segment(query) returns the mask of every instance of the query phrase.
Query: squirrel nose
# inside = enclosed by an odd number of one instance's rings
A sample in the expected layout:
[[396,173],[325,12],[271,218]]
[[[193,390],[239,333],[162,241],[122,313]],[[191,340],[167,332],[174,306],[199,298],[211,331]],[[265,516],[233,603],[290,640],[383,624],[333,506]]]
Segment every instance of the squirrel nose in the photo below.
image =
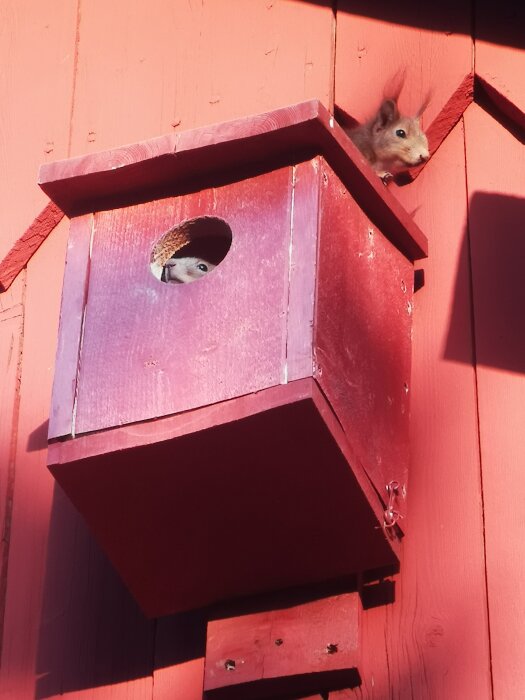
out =
[[422,153],[420,153],[419,160],[420,158],[420,163],[426,162],[429,158],[429,153],[430,152],[426,151]]

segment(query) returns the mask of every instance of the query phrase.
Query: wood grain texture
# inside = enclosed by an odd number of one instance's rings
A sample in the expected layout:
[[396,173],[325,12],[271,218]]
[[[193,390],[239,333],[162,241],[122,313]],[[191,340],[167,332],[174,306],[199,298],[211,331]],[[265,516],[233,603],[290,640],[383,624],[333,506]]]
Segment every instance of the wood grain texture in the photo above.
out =
[[244,177],[279,167],[283,163],[295,163],[318,153],[322,153],[361,206],[395,244],[412,260],[426,256],[426,238],[386,188],[342,129],[319,101],[309,101],[270,112],[186,132],[176,136],[166,136],[129,146],[45,165],[40,172],[39,183],[49,196],[70,216],[102,209],[119,207],[185,191],[192,191],[238,179],[241,172]]
[[315,291],[319,217],[318,212],[320,159],[318,158],[293,168],[293,189],[290,260],[286,360],[286,381],[293,381],[312,374],[313,359],[312,352]]
[[241,0],[226,3],[154,1],[148,5],[119,0],[111,4],[96,2],[81,8],[80,45],[73,115],[72,151],[75,155],[137,141],[170,131],[182,131],[207,124],[273,109],[281,105],[316,98],[328,103],[333,43],[331,7],[307,3],[291,3],[286,0],[253,0],[248,4]]
[[0,546],[0,656],[3,635],[9,556],[9,550],[15,477],[16,437],[20,398],[19,389],[21,374],[21,360],[23,336],[23,306],[25,286],[25,276],[21,276],[8,292],[0,295],[0,394],[2,398],[0,402],[0,529],[1,533]]
[[[50,442],[48,449],[48,464],[54,472],[73,471],[72,463],[95,457],[169,441],[187,435],[198,434],[207,429],[214,428],[287,405],[311,400],[334,440],[344,456],[379,523],[383,522],[384,507],[343,431],[342,427],[316,382],[310,378],[294,381],[259,392],[152,421],[146,421],[118,427],[97,433],[78,436],[73,440]],[[399,552],[398,541],[389,537],[390,545],[397,556]]]
[[[2,172],[0,260],[6,255],[47,201],[33,184],[38,163],[138,141],[172,129],[184,130],[313,98],[331,104],[332,11],[328,3],[258,0],[223,3],[120,0],[116,3],[10,0],[1,7]],[[411,533],[403,542],[402,574],[396,581],[396,603],[367,610],[363,613],[362,687],[332,698],[492,700],[482,545],[481,505],[467,250],[461,247],[466,225],[462,124],[453,129],[417,180],[406,188],[388,188],[431,238],[425,285],[415,296],[414,359],[412,382],[413,460],[409,490]],[[110,567],[63,496],[53,498],[53,482],[46,474],[44,448],[66,233],[62,223],[29,262],[21,407],[16,444],[16,474],[0,693],[2,700],[31,700],[66,696],[72,700],[202,700],[203,652],[190,638],[200,624],[191,619],[175,641],[168,620],[153,642]],[[500,700],[522,696],[522,609],[520,513],[523,396],[521,354],[513,351],[523,322],[515,317],[521,271],[513,276],[522,246],[515,212],[521,217],[519,145],[482,112],[469,108],[465,119],[474,137],[469,178],[496,199],[497,239],[487,255],[487,223],[476,199],[476,230],[483,233],[472,248],[479,362],[478,370],[491,622],[493,629],[494,697]],[[362,119],[376,108],[384,83],[398,67],[409,66],[402,106],[410,111],[430,87],[435,95],[423,121],[427,127],[471,70],[470,2],[451,6],[338,1],[336,98]],[[520,117],[524,114],[521,54],[504,48],[524,46],[518,3],[482,7],[477,1],[477,73],[500,102]],[[13,329],[20,349],[18,318],[0,322],[0,358],[9,357]],[[2,396],[0,435],[13,399],[13,365],[9,363]],[[506,319],[511,323],[498,327],[505,342],[493,344],[489,330]],[[482,287],[479,282],[483,257],[493,260]],[[379,17],[384,10],[395,24],[363,17],[368,11]],[[510,290],[510,301],[494,310],[493,302]],[[155,656],[154,683],[148,667]],[[495,40],[502,45],[501,53],[488,43]]]
[[[50,398],[53,362],[56,340],[57,312],[60,293],[60,275],[50,276],[48,271],[56,262],[63,260],[67,226],[57,228],[56,235],[48,239],[28,267],[28,281],[26,290],[22,374],[18,430],[16,436],[16,475],[12,517],[2,664],[0,671],[0,686],[8,698],[33,698],[35,691],[34,680],[39,644],[39,625],[36,620],[41,620],[48,528],[54,482],[46,471],[46,423]],[[49,313],[43,313],[42,308],[49,308]]]
[[[525,92],[522,78],[525,62],[523,54],[523,35],[522,28],[525,22],[525,13],[523,5],[506,2],[495,13],[489,5],[478,1],[475,5],[475,26],[476,30],[475,53],[476,74],[496,92],[523,114],[525,113]],[[493,33],[499,33],[503,40],[499,43],[494,43],[488,39]]]
[[[3,134],[0,156],[5,174],[0,191],[2,226],[0,258],[4,257],[47,200],[34,185],[39,162],[68,156],[68,143],[74,153],[140,139],[169,130],[183,110],[183,129],[312,97],[327,99],[332,41],[330,8],[284,2],[257,2],[257,21],[251,24],[252,5],[230,3],[227,9],[211,3],[116,3],[69,3],[53,0],[37,7],[34,3],[19,0],[2,4],[2,62]],[[190,700],[190,684],[181,681],[184,662],[163,666],[153,686],[140,652],[148,633],[138,627],[110,568],[64,498],[51,506],[52,483],[45,469],[44,445],[63,263],[66,229],[59,226],[29,264],[28,300],[28,335],[23,372],[22,418],[18,431],[14,531],[0,687],[2,700],[66,697],[76,700],[164,698]],[[203,678],[197,660],[192,689],[199,698]],[[170,647],[173,640],[157,638],[157,650]],[[53,542],[53,556],[46,560],[45,545]],[[223,94],[219,103],[213,98],[217,86]],[[2,408],[7,410],[8,402],[3,394]]]
[[362,464],[380,496],[386,498],[386,485],[394,479],[402,487],[408,475],[409,445],[408,434],[413,266],[367,218],[327,164],[323,162],[321,166],[320,231],[314,347],[315,375],[341,423],[356,457]]
[[73,86],[73,56],[76,20],[76,4],[53,0],[37,7],[29,0],[6,0],[0,11],[0,22],[3,29],[0,44],[0,63],[3,67],[0,79],[0,94],[2,106],[2,140],[0,146],[0,166],[4,176],[0,185],[0,260],[4,259],[34,218],[44,209],[49,201],[35,185],[38,166],[43,162],[68,156],[69,123]]
[[55,366],[51,412],[49,419],[48,438],[54,438],[71,434],[74,429],[74,414],[77,391],[77,378],[83,329],[84,311],[88,292],[90,252],[94,221],[92,215],[86,215],[72,220],[70,227],[62,296],[60,321],[58,335],[57,358],[61,359]]
[[505,122],[505,127],[516,135],[518,139],[524,141],[525,125],[525,111],[519,107],[519,101],[514,103],[512,95],[504,94],[499,88],[476,75],[475,85],[476,97],[476,103],[486,110],[497,120]]
[[396,76],[404,76],[404,86],[399,102],[402,113],[414,114],[430,91],[431,101],[423,116],[423,125],[426,129],[437,117],[451,96],[467,76],[473,72],[472,57],[472,40],[470,35],[471,7],[468,0],[463,0],[446,9],[451,31],[426,31],[417,27],[419,17],[422,21],[420,26],[425,26],[425,16],[430,14],[426,7],[413,0],[403,2],[402,11],[411,16],[413,27],[356,14],[353,0],[339,0],[337,11],[337,40],[335,98],[336,103],[359,122],[365,121],[375,113],[383,97],[383,91],[396,81]]
[[[455,127],[430,164],[413,184],[398,191],[406,207],[416,209],[416,219],[430,237],[430,256],[424,265],[425,285],[415,294],[411,394],[411,439],[412,455],[408,489],[408,536],[402,541],[401,574],[395,581],[395,604],[373,608],[363,613],[363,684],[360,698],[416,698],[438,700],[449,697],[487,700],[492,697],[490,676],[479,453],[475,379],[472,365],[473,343],[468,257],[463,246],[467,216],[463,128],[461,123]],[[466,360],[461,363],[445,357],[447,341],[451,338]]]
[[[285,364],[289,265],[291,189],[291,170],[284,169],[223,188],[216,188],[179,198],[96,215],[78,385],[76,432],[81,433],[178,412],[260,390],[281,383]],[[218,216],[228,223],[233,235],[231,248],[222,263],[206,277],[191,284],[164,284],[155,279],[149,268],[151,249],[163,233],[180,221],[202,215]]]
[[313,394],[311,379],[290,382],[248,395],[164,417],[154,421],[148,420],[85,435],[79,435],[73,440],[51,442],[48,447],[49,465],[59,465],[109,453],[164,441],[218,426],[293,402],[312,398]]
[[210,620],[208,624],[204,681],[204,694],[206,698],[257,700],[287,695],[296,697],[316,690],[325,692],[357,683],[359,678],[357,671],[359,636],[359,598],[357,593],[348,593],[272,610]]
[[[195,425],[184,421],[161,423],[162,442],[150,428],[150,444],[81,457],[77,442],[55,444],[50,454],[52,472],[87,522],[145,613],[150,617],[194,609],[217,601],[326,580],[343,580],[358,571],[396,566],[398,548],[381,529],[382,508],[372,488],[353,463],[349,468],[345,438],[332,412],[311,379],[308,399],[294,400],[294,381],[284,386],[280,392],[270,390],[222,405],[218,424],[195,432]],[[259,412],[247,411],[255,402]]]
[[522,143],[478,106],[471,106],[466,115],[467,177],[469,196],[469,237],[472,260],[472,275],[481,443],[481,458],[484,492],[488,595],[495,699],[519,697],[525,680],[524,659],[525,631],[520,623],[524,588],[524,576],[521,495],[525,486],[523,467],[525,444],[523,427],[525,416],[525,335],[523,326],[524,290],[521,282],[525,245],[523,230],[525,211],[525,151]]
[[24,700],[59,697],[65,692],[74,697],[96,700],[111,697],[147,700],[151,697],[151,624],[145,621],[70,503],[58,489],[46,467],[47,449],[47,428],[57,331],[61,276],[48,274],[54,265],[63,270],[68,228],[65,221],[42,246],[29,265],[25,312],[20,414],[16,447],[16,469],[2,663],[0,674],[1,697]]

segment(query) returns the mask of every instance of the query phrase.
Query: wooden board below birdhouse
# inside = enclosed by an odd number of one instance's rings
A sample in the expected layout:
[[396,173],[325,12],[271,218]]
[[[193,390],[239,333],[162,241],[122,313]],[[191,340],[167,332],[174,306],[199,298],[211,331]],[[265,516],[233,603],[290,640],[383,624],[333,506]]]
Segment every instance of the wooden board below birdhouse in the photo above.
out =
[[357,668],[359,647],[358,619],[360,603],[358,593],[348,593],[253,613],[215,619],[208,622],[204,682],[205,697],[211,700],[256,700],[318,692],[322,693],[356,686],[360,680]]

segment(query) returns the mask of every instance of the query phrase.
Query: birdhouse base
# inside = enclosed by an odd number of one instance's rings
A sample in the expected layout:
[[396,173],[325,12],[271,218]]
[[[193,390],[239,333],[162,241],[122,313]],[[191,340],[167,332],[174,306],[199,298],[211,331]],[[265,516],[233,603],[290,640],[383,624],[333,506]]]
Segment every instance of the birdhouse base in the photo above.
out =
[[148,422],[134,424],[50,444],[48,461],[51,471],[81,513],[145,613],[152,617],[200,607],[214,602],[299,585],[342,579],[356,573],[397,564],[396,541],[383,527],[383,506],[362,468],[354,458],[341,427],[314,379],[304,379],[210,406]]

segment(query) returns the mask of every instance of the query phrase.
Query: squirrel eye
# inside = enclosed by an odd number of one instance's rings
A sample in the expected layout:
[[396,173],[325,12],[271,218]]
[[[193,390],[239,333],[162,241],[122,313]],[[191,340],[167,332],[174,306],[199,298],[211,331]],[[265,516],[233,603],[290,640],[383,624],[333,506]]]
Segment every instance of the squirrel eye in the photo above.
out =
[[403,129],[399,129],[394,133],[400,138],[406,138],[406,133]]
[[207,265],[203,263],[199,263],[197,266],[199,270],[203,272],[207,272],[208,271],[208,267]]

